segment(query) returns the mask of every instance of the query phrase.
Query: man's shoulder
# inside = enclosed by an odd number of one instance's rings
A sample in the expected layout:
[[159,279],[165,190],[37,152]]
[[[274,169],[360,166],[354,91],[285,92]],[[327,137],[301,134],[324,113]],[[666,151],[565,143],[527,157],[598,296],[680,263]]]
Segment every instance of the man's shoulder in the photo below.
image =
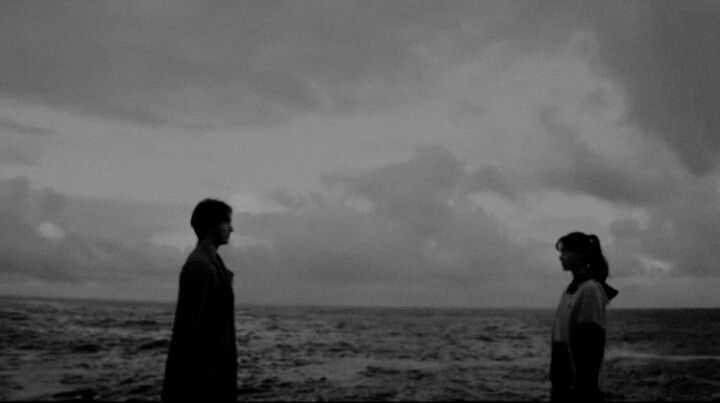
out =
[[183,267],[184,271],[190,270],[205,269],[213,269],[213,263],[211,257],[209,256],[200,249],[196,248],[189,254]]

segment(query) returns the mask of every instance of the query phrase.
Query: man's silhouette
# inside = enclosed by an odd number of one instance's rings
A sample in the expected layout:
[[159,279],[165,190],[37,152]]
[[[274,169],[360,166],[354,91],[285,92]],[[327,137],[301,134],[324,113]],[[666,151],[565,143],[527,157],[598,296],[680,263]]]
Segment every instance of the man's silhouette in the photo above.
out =
[[232,208],[220,200],[205,199],[196,206],[191,216],[191,225],[198,237],[197,246],[188,257],[180,273],[179,293],[161,397],[162,401],[236,401],[236,354],[234,315],[234,296],[232,286],[233,273],[227,269],[217,252],[217,247],[228,243],[232,231],[231,220]]

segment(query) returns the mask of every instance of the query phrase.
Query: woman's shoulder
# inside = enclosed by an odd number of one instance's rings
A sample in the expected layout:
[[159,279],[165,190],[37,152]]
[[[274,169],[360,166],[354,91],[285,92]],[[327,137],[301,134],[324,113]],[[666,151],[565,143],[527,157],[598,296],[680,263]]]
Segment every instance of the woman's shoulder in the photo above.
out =
[[577,291],[578,295],[581,296],[593,298],[597,298],[602,300],[607,301],[607,297],[601,283],[594,279],[589,279],[580,284]]

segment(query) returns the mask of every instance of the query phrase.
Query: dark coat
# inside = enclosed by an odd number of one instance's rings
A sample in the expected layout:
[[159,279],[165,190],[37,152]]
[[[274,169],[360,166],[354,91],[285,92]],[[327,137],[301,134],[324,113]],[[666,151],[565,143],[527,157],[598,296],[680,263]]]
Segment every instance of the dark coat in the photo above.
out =
[[237,354],[235,340],[234,296],[232,288],[233,273],[226,268],[220,257],[212,247],[202,243],[198,243],[181,270],[179,292],[172,334],[166,365],[161,400],[166,401],[236,401]]

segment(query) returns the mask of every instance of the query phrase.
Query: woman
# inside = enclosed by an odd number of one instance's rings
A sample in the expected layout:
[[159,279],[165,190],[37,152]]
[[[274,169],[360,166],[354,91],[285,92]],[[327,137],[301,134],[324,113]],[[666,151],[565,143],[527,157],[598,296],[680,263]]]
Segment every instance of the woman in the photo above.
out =
[[560,259],[563,269],[572,272],[573,277],[572,281],[562,295],[556,314],[552,337],[552,350],[550,378],[552,384],[551,401],[602,401],[604,397],[600,380],[605,344],[605,308],[609,300],[619,293],[605,282],[608,275],[608,266],[602,252],[599,240],[595,235],[573,232],[559,239],[556,244],[556,248],[560,253]]

